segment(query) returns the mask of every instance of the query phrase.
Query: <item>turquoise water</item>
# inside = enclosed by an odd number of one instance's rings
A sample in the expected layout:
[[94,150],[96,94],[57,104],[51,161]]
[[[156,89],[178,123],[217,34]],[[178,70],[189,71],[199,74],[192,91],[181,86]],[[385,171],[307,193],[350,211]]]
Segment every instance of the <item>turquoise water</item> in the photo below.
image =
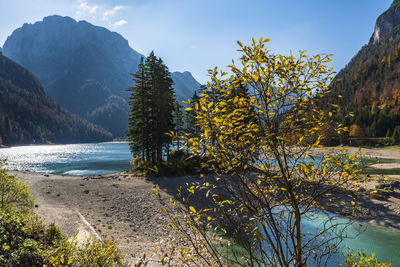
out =
[[[64,145],[44,145],[24,146],[0,149],[0,159],[7,158],[8,162],[7,168],[15,170],[24,170],[36,172],[42,172],[63,174],[70,175],[91,175],[112,173],[131,169],[130,162],[132,156],[127,142],[110,142],[108,143],[78,144]],[[359,233],[359,228],[356,224],[347,230],[348,236],[353,237],[345,240],[342,244],[343,251],[347,252],[347,246],[356,251],[361,250],[369,254],[374,253],[380,260],[391,261],[394,266],[400,266],[400,231],[371,225],[363,226],[363,232]],[[318,230],[318,221],[307,221],[304,226],[312,232]],[[337,255],[328,266],[338,266],[338,264],[343,262],[344,257]],[[347,220],[343,218],[340,220]]]
[[14,170],[52,173],[70,175],[87,175],[104,174],[128,170],[131,168],[130,163],[132,156],[127,142],[108,142],[106,143],[76,144],[62,145],[41,145],[23,146],[0,149],[0,159],[7,159],[7,169]]
[[[368,255],[375,254],[377,259],[381,261],[391,262],[393,266],[400,266],[400,231],[395,229],[378,226],[362,223],[356,221],[351,224],[348,224],[348,219],[344,217],[338,217],[333,221],[339,225],[335,232],[340,232],[346,224],[347,225],[344,232],[347,238],[343,239],[340,245],[341,254],[337,254],[330,259],[327,266],[339,266],[339,264],[343,263],[346,255],[349,249],[354,252],[363,251]],[[324,220],[313,219],[315,220],[305,219],[302,224],[303,232],[318,233],[322,228],[321,226],[324,222]],[[321,214],[317,214],[317,216],[326,217]]]

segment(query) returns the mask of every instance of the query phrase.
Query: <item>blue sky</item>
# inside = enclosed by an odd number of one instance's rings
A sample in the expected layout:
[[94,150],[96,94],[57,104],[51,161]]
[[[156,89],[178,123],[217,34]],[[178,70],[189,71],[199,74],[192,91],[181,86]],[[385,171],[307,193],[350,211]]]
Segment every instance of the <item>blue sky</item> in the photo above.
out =
[[171,71],[190,71],[196,79],[203,83],[207,81],[207,69],[217,66],[223,67],[231,63],[231,59],[238,58],[236,40],[240,40],[244,43],[249,43],[252,37],[267,37],[271,39],[269,46],[274,52],[285,54],[302,50],[307,50],[309,54],[322,53],[334,54],[332,63],[336,71],[340,70],[362,46],[368,42],[372,34],[377,17],[390,6],[392,0],[249,0],[245,1],[233,0],[0,0],[0,47],[12,31],[27,22],[32,23],[46,16],[55,14],[72,17],[77,20],[86,20],[93,24],[106,27],[123,35],[129,42],[132,48],[146,56],[153,49],[157,55],[162,57]]

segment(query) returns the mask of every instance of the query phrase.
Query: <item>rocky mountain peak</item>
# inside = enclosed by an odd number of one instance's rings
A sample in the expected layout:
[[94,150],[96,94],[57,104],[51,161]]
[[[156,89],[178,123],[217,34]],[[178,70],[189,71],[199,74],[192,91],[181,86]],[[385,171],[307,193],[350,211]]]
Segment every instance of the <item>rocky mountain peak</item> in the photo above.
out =
[[400,24],[400,0],[394,0],[392,4],[389,9],[380,16],[379,16],[377,20],[372,38],[373,43],[376,43],[380,41],[383,37],[384,36],[390,32],[397,26]]

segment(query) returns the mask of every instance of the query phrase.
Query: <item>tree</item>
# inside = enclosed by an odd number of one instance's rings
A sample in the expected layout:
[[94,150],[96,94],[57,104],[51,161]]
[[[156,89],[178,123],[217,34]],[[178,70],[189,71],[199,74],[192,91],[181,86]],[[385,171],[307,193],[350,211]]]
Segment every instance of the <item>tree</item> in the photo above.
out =
[[[193,137],[198,137],[200,131],[196,121],[196,116],[195,112],[191,109],[192,110],[185,110],[184,117],[185,129],[184,129],[186,133]],[[189,102],[189,106],[194,107],[198,102],[199,98],[196,92],[196,90]]]
[[[183,109],[182,105],[177,101],[175,102],[174,111],[174,124],[175,128],[174,131],[178,136],[182,136],[183,135],[184,127],[184,120],[183,113],[182,109]],[[177,139],[177,148],[180,149],[181,147],[180,139]]]
[[[208,177],[179,191],[181,205],[171,200],[172,209],[166,213],[171,217],[172,229],[175,229],[177,238],[169,241],[173,249],[160,260],[166,262],[171,259],[189,265],[208,265],[229,266],[235,264],[246,266],[322,266],[338,248],[342,236],[338,221],[327,210],[337,213],[337,201],[355,209],[354,190],[363,179],[358,173],[358,159],[342,150],[332,153],[324,153],[317,158],[312,155],[324,138],[322,130],[333,115],[320,109],[318,104],[327,92],[333,71],[325,65],[331,60],[327,55],[308,56],[302,51],[298,57],[271,54],[266,45],[269,39],[262,39],[247,46],[238,42],[242,56],[240,60],[241,67],[234,65],[228,66],[232,76],[216,68],[209,71],[211,79],[198,101],[189,111],[194,111],[201,135],[187,138],[186,142],[192,153],[207,159],[208,165],[216,175],[215,179]],[[304,224],[311,221],[321,221],[318,231],[307,232],[304,228]],[[340,134],[347,129],[335,126],[336,132]],[[247,90],[247,94],[237,94],[244,85]],[[179,215],[173,215],[172,210],[177,210]]]
[[130,109],[129,123],[127,134],[130,144],[131,151],[134,156],[141,156],[142,160],[158,165],[162,162],[164,153],[169,151],[169,146],[171,142],[171,137],[165,134],[174,129],[173,113],[175,100],[175,96],[172,86],[173,82],[171,78],[168,69],[164,64],[161,58],[157,58],[152,51],[143,63],[143,58],[136,73],[132,75],[136,86],[126,89],[132,93],[129,99]]
[[128,129],[126,133],[127,137],[128,137],[131,151],[134,156],[140,156],[144,160],[149,160],[151,151],[151,136],[150,113],[151,104],[150,99],[150,84],[148,71],[148,67],[144,62],[143,57],[140,64],[139,64],[137,73],[131,75],[136,86],[127,88],[127,91],[131,92],[128,102],[130,106],[130,114],[128,120]]

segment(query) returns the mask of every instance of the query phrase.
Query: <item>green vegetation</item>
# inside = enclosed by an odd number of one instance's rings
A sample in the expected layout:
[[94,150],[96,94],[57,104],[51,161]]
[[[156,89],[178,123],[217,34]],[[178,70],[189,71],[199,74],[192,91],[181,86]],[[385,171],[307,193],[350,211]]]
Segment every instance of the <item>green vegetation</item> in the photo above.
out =
[[33,198],[29,192],[27,185],[15,177],[8,175],[4,169],[0,168],[0,199],[2,200],[0,208],[0,266],[7,266],[99,266],[128,266],[115,244],[115,243],[107,241],[96,241],[88,240],[83,244],[77,244],[76,240],[69,241],[61,233],[59,228],[52,224],[48,225],[44,224],[41,219],[32,212]]
[[0,210],[10,211],[15,210],[26,212],[30,210],[33,206],[33,198],[30,193],[27,185],[14,177],[8,175],[6,171],[2,168],[0,168]]

